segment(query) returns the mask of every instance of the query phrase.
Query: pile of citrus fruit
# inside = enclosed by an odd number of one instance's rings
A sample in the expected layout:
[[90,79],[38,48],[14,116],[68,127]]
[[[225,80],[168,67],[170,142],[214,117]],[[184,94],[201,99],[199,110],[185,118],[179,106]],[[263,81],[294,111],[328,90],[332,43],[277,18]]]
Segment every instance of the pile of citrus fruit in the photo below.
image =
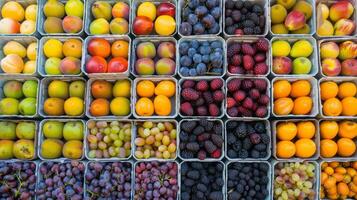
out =
[[317,133],[314,121],[291,121],[285,122],[279,121],[276,125],[276,156],[279,158],[286,159],[294,157],[303,158],[313,158],[317,151],[317,146],[314,141],[317,135]]
[[333,161],[335,162],[324,162],[321,164],[320,179],[320,199],[357,199],[357,161],[349,162],[339,162]]
[[273,114],[280,116],[286,116],[291,114],[294,115],[313,115],[312,111],[314,104],[312,96],[311,97],[312,86],[309,80],[298,80],[292,81],[281,79],[277,79],[279,80],[273,81],[273,95],[274,99],[273,106]]
[[350,157],[354,155],[356,151],[356,145],[354,139],[357,135],[357,122],[353,121],[346,121],[348,120],[338,121],[326,120],[320,122],[320,139],[321,137],[320,146],[320,154],[322,158],[331,158],[336,156],[336,154],[341,157]]
[[326,116],[357,116],[357,97],[356,99],[357,86],[355,82],[351,81],[343,81],[339,83],[332,81],[324,81],[320,83],[320,91],[322,110],[322,114]]
[[126,116],[130,115],[131,111],[130,101],[131,93],[131,83],[129,79],[123,79],[121,80],[114,81],[100,80],[96,80],[92,82],[91,87],[91,93],[92,101],[89,107],[89,114],[94,117],[103,116],[113,115],[118,116]]
[[154,115],[163,116],[169,116],[176,109],[171,104],[171,97],[175,100],[176,94],[176,84],[173,80],[168,80],[152,81],[148,79],[142,79],[137,83],[136,88],[136,92],[137,100],[135,104],[135,111],[138,116],[150,116]]

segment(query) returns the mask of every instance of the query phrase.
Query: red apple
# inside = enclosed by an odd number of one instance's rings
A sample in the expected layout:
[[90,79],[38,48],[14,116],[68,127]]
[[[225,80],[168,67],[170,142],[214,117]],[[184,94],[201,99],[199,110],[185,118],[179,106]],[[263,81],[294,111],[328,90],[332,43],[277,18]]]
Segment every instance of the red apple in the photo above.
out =
[[149,18],[145,16],[136,16],[133,23],[133,32],[137,35],[147,35],[151,33],[153,29],[153,23],[150,18]]
[[90,40],[87,48],[90,55],[95,56],[100,56],[105,58],[109,56],[110,54],[111,47],[110,43],[106,40],[102,38],[94,38]]
[[272,68],[274,73],[279,74],[290,74],[292,70],[292,62],[290,58],[288,57],[275,57],[273,60]]
[[357,76],[357,59],[346,59],[348,60],[344,60],[341,65],[342,65],[342,69],[341,73],[342,75],[351,76]]
[[92,56],[88,61],[86,65],[86,72],[89,73],[106,73],[107,71],[108,65],[107,67],[107,62],[103,57],[97,56]]
[[108,73],[121,73],[127,71],[128,67],[128,61],[124,58],[120,57],[116,57],[116,58],[111,59],[108,64]]
[[157,12],[156,10],[157,16],[164,15],[168,15],[174,18],[175,18],[175,6],[171,3],[163,2],[165,3],[160,3],[158,7],[157,8]]

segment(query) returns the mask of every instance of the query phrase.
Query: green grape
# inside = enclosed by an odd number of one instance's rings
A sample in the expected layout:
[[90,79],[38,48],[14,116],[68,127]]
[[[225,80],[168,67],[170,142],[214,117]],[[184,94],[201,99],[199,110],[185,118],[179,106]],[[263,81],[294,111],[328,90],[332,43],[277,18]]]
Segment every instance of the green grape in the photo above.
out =
[[127,123],[122,126],[120,126],[124,129],[131,129],[131,123]]
[[274,192],[276,196],[277,195],[280,195],[282,193],[282,189],[280,188],[276,188]]
[[285,174],[287,172],[285,168],[281,169],[280,172],[281,174]]
[[128,128],[124,129],[124,135],[127,136],[131,136],[131,128]]
[[287,192],[289,196],[294,194],[294,191],[292,189],[288,189]]
[[148,137],[151,133],[150,129],[146,128],[145,128],[143,133],[144,137]]
[[312,182],[308,181],[307,180],[304,184],[305,187],[310,189],[310,187],[311,189],[313,185]]
[[116,156],[117,152],[116,154],[115,149],[114,147],[109,147],[108,151],[110,156],[112,157]]
[[115,134],[111,133],[109,136],[111,140],[117,140],[119,138],[117,134]]
[[296,186],[299,188],[297,189],[302,189],[303,187],[303,182],[302,181],[298,181],[296,184]]
[[144,158],[146,159],[150,158],[150,156],[151,154],[149,149],[145,149],[144,154]]
[[124,141],[131,141],[131,136],[125,136],[124,139]]
[[130,150],[125,150],[125,157],[126,157],[130,156],[131,152]]
[[300,180],[300,178],[298,174],[294,173],[291,175],[293,181],[296,182]]
[[98,144],[99,149],[104,150],[107,148],[107,144],[104,142],[100,141]]
[[131,148],[131,142],[129,141],[124,143],[124,147],[126,150],[130,150]]
[[[124,140],[125,136],[124,132],[122,131],[120,131],[118,136],[120,140]],[[145,136],[144,138],[146,138]]]
[[160,133],[160,132],[159,128],[155,127],[154,127],[152,128],[151,129],[151,135],[155,135],[159,133]]
[[281,197],[285,200],[288,200],[288,195],[286,191],[284,191],[281,193]]
[[96,135],[98,133],[98,129],[99,128],[95,127],[90,130],[90,131],[92,135]]
[[96,156],[96,150],[90,150],[88,153],[88,157],[91,158],[95,158]]
[[174,129],[170,131],[170,138],[172,139],[176,139],[177,135],[177,133],[176,129]]
[[157,127],[158,127],[160,131],[164,131],[165,129],[165,127],[163,123],[161,122],[160,121],[157,125]]
[[107,134],[105,137],[104,135],[103,141],[106,143],[110,143],[112,140]]
[[142,159],[144,156],[144,154],[140,151],[135,151],[135,155],[138,159]]
[[119,122],[117,121],[113,121],[111,122],[110,123],[110,127],[118,126],[117,127],[119,126]]
[[104,133],[105,135],[109,135],[111,131],[111,128],[108,127],[104,129]]
[[121,129],[117,126],[113,126],[112,128],[111,126],[111,134],[118,134],[118,133],[120,130]]
[[123,141],[122,140],[118,140],[118,139],[114,141],[114,145],[117,147],[121,147],[123,145]]
[[296,188],[294,191],[294,196],[297,197],[299,196],[301,191],[299,190],[301,189]]
[[152,128],[154,124],[152,123],[154,122],[149,121],[145,121],[142,126],[146,129],[148,129]]

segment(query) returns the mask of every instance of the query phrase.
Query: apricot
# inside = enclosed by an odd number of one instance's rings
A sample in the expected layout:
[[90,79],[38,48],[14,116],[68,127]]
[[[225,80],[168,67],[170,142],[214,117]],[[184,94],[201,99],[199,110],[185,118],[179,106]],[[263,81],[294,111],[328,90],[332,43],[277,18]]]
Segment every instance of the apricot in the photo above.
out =
[[83,20],[80,18],[76,16],[67,16],[63,19],[62,23],[63,29],[66,33],[77,33],[81,31],[82,30]]
[[1,66],[2,70],[6,73],[20,73],[23,71],[24,67],[24,63],[21,57],[15,54],[10,54],[1,60]]
[[82,42],[78,39],[69,39],[63,43],[62,50],[64,55],[67,56],[78,58],[81,58],[82,54]]
[[24,66],[23,73],[24,74],[31,74],[35,73],[36,69],[36,61],[30,60],[26,62]]
[[35,32],[36,26],[36,22],[32,20],[25,20],[20,26],[20,33],[23,34],[31,34]]
[[45,100],[44,105],[44,113],[48,115],[56,116],[63,115],[64,113],[64,100],[59,98],[49,98]]
[[110,111],[109,105],[110,107],[110,105],[108,100],[103,98],[98,98],[100,99],[96,99],[91,103],[90,107],[90,111],[91,115],[96,116],[104,116],[109,115]]
[[112,96],[112,84],[110,82],[103,80],[97,80],[93,82],[91,86],[91,93],[94,98],[103,98],[110,99]]
[[23,58],[27,57],[26,56],[26,48],[20,43],[16,41],[10,41],[6,43],[3,48],[3,52],[5,55],[14,54],[18,55]]
[[21,4],[15,1],[9,1],[2,6],[1,10],[1,14],[3,18],[10,18],[19,22],[23,21],[23,20],[25,16],[25,11]]

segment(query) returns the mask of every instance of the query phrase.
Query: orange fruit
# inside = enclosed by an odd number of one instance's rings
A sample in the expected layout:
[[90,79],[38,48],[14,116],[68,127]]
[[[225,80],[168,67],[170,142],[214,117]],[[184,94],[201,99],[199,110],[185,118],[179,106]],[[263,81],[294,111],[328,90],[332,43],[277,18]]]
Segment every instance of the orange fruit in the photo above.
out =
[[320,84],[320,91],[321,99],[323,100],[327,100],[327,99],[336,97],[338,93],[338,86],[335,82],[331,81],[327,81]]
[[64,100],[60,98],[47,98],[44,103],[44,113],[48,115],[56,116],[63,115],[64,113]]
[[311,139],[315,134],[315,128],[316,130],[314,123],[310,121],[302,121],[297,123],[297,136],[300,138],[304,138]]
[[335,185],[336,187],[336,179],[334,177],[330,176],[331,177],[328,177],[325,181],[323,185],[325,189],[329,189],[334,187]]
[[354,97],[356,95],[357,89],[355,83],[351,82],[344,82],[340,84],[339,87],[338,93],[338,97],[342,99],[342,98],[349,97]]
[[327,100],[323,103],[323,111],[324,115],[329,116],[339,116],[341,114],[342,110],[342,104],[339,99],[335,98],[331,98]]
[[332,176],[336,179],[337,182],[343,181],[344,177],[344,175],[336,173],[335,172]]
[[348,138],[341,138],[337,141],[338,149],[338,155],[345,157],[347,157],[351,156],[355,153],[356,147],[354,141]]
[[342,105],[342,115],[347,116],[353,116],[357,115],[357,98],[355,97],[346,97],[341,100]]
[[289,81],[285,80],[281,80],[274,82],[273,87],[273,93],[274,99],[285,97],[288,97],[290,94],[291,89],[291,85]]
[[357,176],[354,176],[353,179],[353,183],[357,185]]
[[294,105],[294,104],[291,98],[287,98],[283,97],[285,98],[280,98],[274,101],[274,113],[277,115],[289,115],[293,109]]
[[343,182],[339,182],[337,186],[337,192],[341,195],[348,195],[349,193],[349,188],[347,184]]
[[339,128],[338,135],[343,138],[348,138],[352,139],[357,136],[357,123],[352,121],[343,121],[339,123]]
[[296,149],[294,143],[290,141],[281,141],[277,143],[276,148],[276,153],[277,157],[282,158],[290,158],[295,155]]
[[152,97],[154,94],[155,89],[155,85],[152,81],[148,80],[143,80],[139,82],[138,83],[136,88],[137,94],[141,97]]
[[[352,167],[357,170],[357,161],[353,161],[355,162],[352,162]],[[357,184],[356,183],[356,185],[357,185]]]
[[105,80],[95,80],[91,85],[91,93],[94,98],[103,98],[110,99],[112,96],[112,84],[109,82]]
[[328,176],[325,172],[321,172],[321,178],[320,176],[321,180],[321,183],[324,183],[325,181],[328,177]]
[[63,43],[62,51],[63,51],[64,56],[69,57],[81,58],[82,54],[82,42],[78,39],[69,39]]
[[296,151],[295,155],[301,158],[309,158],[313,156],[315,154],[316,150],[316,145],[313,140],[304,138],[302,139],[300,139],[295,142],[296,150]]
[[335,169],[335,173],[342,174],[346,174],[347,172],[347,170],[343,167],[339,166],[341,167],[336,167]]
[[154,109],[156,114],[160,116],[166,116],[170,115],[171,111],[171,103],[170,99],[166,96],[162,95],[159,95],[155,97],[154,102]]
[[152,116],[154,113],[154,105],[152,101],[149,98],[143,97],[137,101],[135,106],[136,112],[139,116]]
[[281,140],[289,141],[296,137],[297,132],[297,128],[295,124],[296,123],[290,122],[281,122],[277,124],[276,135],[277,133],[277,137],[280,141]]
[[334,169],[330,166],[329,166],[325,168],[324,171],[327,175],[333,175],[334,173]]
[[176,91],[176,86],[174,82],[172,81],[166,80],[162,80],[164,81],[159,82],[155,88],[155,95],[164,95],[168,97],[171,97],[175,95]]
[[320,153],[322,157],[329,158],[335,156],[337,152],[338,148],[338,147],[335,141],[328,139],[324,139],[320,141]]
[[335,161],[331,162],[329,162],[329,166],[331,166],[332,168],[336,168],[341,164],[339,162]]
[[296,115],[305,115],[310,113],[312,108],[313,103],[311,97],[303,96],[304,97],[299,97],[294,100],[294,106],[292,112],[292,113]]
[[320,130],[321,138],[326,139],[333,139],[337,134],[339,130],[339,126],[337,122],[335,121],[324,121],[320,123]]
[[129,44],[127,41],[122,40],[118,40],[114,42],[111,46],[111,53],[113,57],[121,57],[128,58],[128,54]]
[[109,105],[110,105],[108,100],[103,98],[98,98],[93,101],[90,106],[90,110],[91,115],[96,116],[104,116],[109,115],[110,110]]
[[305,80],[300,80],[293,82],[291,85],[291,89],[290,96],[294,98],[299,97],[305,96],[309,96],[311,89],[311,85],[309,81]]

